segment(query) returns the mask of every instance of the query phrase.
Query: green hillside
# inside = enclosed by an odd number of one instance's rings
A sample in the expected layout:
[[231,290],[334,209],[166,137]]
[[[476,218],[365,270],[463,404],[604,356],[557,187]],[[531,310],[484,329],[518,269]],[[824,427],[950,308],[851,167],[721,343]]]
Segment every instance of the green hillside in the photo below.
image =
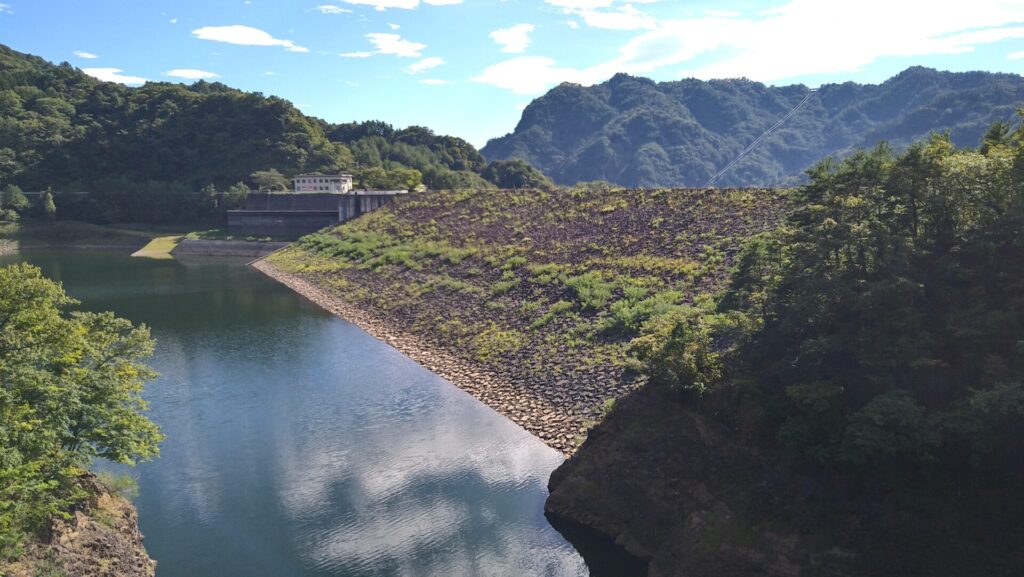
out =
[[545,180],[534,170],[519,163],[487,163],[474,147],[460,138],[435,134],[428,128],[412,126],[401,130],[379,121],[335,125],[303,114],[288,101],[200,80],[192,85],[152,82],[136,88],[97,80],[65,63],[57,65],[0,45],[0,185],[16,184],[25,190],[39,190],[125,192],[143,189],[177,193],[194,192],[211,184],[220,192],[241,181],[254,186],[250,175],[257,171],[275,170],[287,176],[308,172],[354,171],[358,185],[373,188],[413,187],[422,182],[434,188],[493,188],[502,176],[516,176],[512,183],[520,186]]
[[[552,408],[551,423],[519,422],[565,452],[573,450],[587,420],[599,415],[603,406],[639,382],[627,351],[630,340],[643,332],[652,319],[697,304],[723,285],[727,270],[743,238],[774,228],[781,217],[783,198],[773,191],[645,190],[580,188],[549,191],[474,191],[417,193],[327,232],[311,235],[270,258],[271,265],[294,273],[346,301],[477,366],[491,371]],[[529,409],[491,405],[511,416]]]
[[[771,86],[743,79],[701,81],[694,79],[657,83],[648,79],[620,74],[601,84],[588,87],[565,83],[530,103],[513,133],[492,140],[481,150],[488,159],[523,158],[563,185],[603,179],[626,186],[701,186],[809,94],[804,85]],[[914,66],[878,86],[850,83],[822,85],[802,109],[719,181],[719,186],[769,186],[796,182],[806,168],[829,155],[843,155],[856,147],[871,147],[883,139],[900,148],[936,132],[948,131],[958,146],[974,146],[993,122],[1011,120],[1017,108],[1024,106],[1024,78],[1018,75],[981,72],[952,73]]]

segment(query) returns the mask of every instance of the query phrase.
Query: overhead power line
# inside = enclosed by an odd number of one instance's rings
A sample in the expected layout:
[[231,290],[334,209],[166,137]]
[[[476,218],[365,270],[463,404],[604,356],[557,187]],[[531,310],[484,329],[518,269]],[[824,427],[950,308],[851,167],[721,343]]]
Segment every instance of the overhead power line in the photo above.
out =
[[763,141],[801,109],[817,91],[816,89],[810,89],[807,95],[791,110],[771,127],[766,130],[756,139],[749,145],[735,158],[709,180],[703,187],[708,188],[712,186],[727,172],[737,164],[759,144]]

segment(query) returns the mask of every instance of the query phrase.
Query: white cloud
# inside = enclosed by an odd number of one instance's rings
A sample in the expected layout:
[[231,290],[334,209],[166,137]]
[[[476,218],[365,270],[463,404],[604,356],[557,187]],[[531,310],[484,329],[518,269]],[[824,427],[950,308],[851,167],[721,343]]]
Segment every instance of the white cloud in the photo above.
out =
[[441,57],[429,57],[418,61],[410,65],[403,70],[411,74],[418,74],[437,67],[444,64],[445,62]]
[[388,27],[392,30],[398,30],[400,27],[400,25],[395,23],[388,23]]
[[602,11],[598,10],[579,10],[571,12],[579,17],[589,26],[596,28],[612,30],[631,30],[652,29],[657,27],[658,21],[653,17],[637,9],[629,3],[611,10]]
[[572,29],[576,29],[579,27],[579,23],[573,20],[569,20],[565,22],[567,26]]
[[[855,5],[843,0],[792,0],[749,17],[720,12],[660,22],[621,45],[617,58],[586,68],[559,67],[550,57],[516,58],[489,66],[472,80],[489,84],[523,95],[535,95],[562,81],[591,84],[605,80],[616,73],[647,74],[668,66],[679,66],[678,77],[721,78],[744,77],[771,82],[808,75],[852,73],[882,58],[959,54],[973,51],[978,46],[1024,36],[1024,0],[973,0],[970,4],[954,0],[863,0]],[[546,0],[549,4],[571,10],[616,9],[615,0]],[[711,61],[685,67],[699,56],[709,57]]]
[[273,71],[266,71],[261,74],[264,76],[277,76],[278,74],[277,72]]
[[451,83],[447,80],[428,78],[419,80],[419,83],[427,85],[446,85]]
[[541,93],[553,85],[565,81],[587,83],[584,73],[575,69],[557,67],[555,61],[551,58],[539,56],[525,56],[511,59],[488,67],[480,74],[472,78],[472,81],[491,85],[508,90],[516,94],[527,95],[533,95]]
[[229,25],[227,26],[207,26],[193,30],[193,35],[200,39],[222,42],[239,45],[260,46],[280,46],[291,52],[309,52],[307,48],[295,44],[292,40],[278,39],[263,30],[243,25]]
[[427,46],[421,43],[410,41],[401,37],[399,34],[385,33],[371,33],[364,36],[375,46],[376,50],[370,53],[362,52],[343,54],[343,56],[354,57],[365,57],[373,54],[392,55],[402,57],[419,58],[422,54],[422,50]]
[[95,59],[99,57],[99,56],[93,53],[82,51],[77,51],[77,50],[72,53],[77,57],[87,59]]
[[331,4],[324,5],[319,5],[315,9],[324,14],[336,14],[351,13],[352,10],[335,5]]
[[173,18],[169,20],[169,23],[174,24],[175,24],[180,20],[177,18]]
[[[405,9],[409,10],[417,8],[420,4],[420,0],[344,0],[347,4],[371,6],[380,12],[389,9]],[[463,0],[423,0],[424,4],[439,6],[461,4]]]
[[1012,59],[1024,59],[1024,51],[1020,51],[1018,52],[1012,53],[1007,56],[1007,58]]
[[354,52],[342,53],[339,55],[346,58],[367,58],[373,56],[374,54],[373,52],[363,51],[358,52]]
[[13,13],[12,6],[8,4],[0,3],[0,13]]
[[530,45],[531,41],[529,34],[535,30],[534,24],[519,24],[510,27],[497,30],[491,32],[490,37],[498,44],[502,46],[502,52],[509,53],[521,53]]
[[112,68],[102,67],[100,68],[82,68],[83,72],[93,77],[103,81],[120,83],[128,85],[135,85],[147,82],[146,78],[122,74],[123,70],[118,68]]
[[593,9],[610,7],[614,2],[614,0],[545,0],[546,3],[553,6],[569,9]]
[[212,72],[196,69],[173,69],[165,72],[166,76],[192,80],[208,79],[213,78],[219,78],[218,74]]

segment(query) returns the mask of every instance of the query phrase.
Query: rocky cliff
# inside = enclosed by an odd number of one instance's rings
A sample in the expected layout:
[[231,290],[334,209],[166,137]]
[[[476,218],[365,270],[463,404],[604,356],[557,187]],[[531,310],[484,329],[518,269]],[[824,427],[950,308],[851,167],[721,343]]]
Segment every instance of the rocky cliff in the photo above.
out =
[[91,476],[82,479],[82,484],[92,496],[73,511],[69,520],[55,519],[48,536],[26,545],[24,553],[19,559],[6,564],[0,563],[0,575],[7,577],[151,577],[155,576],[156,562],[149,557],[143,545],[143,537],[138,527],[137,513],[133,505],[124,498],[111,494]]

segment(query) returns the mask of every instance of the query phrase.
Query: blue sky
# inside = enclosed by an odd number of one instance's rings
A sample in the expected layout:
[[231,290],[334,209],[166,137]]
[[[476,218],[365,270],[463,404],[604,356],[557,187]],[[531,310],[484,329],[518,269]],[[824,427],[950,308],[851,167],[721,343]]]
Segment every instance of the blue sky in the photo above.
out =
[[620,71],[657,79],[745,77],[773,84],[805,83],[812,86],[839,81],[879,82],[913,64],[952,70],[987,70],[1020,73],[1024,68],[1024,0],[780,0],[776,2],[637,0],[206,0],[4,0],[0,5],[0,42],[55,62],[66,61],[98,77],[136,85],[146,80],[190,82],[200,77],[289,99],[307,113],[335,122],[378,119],[400,126],[419,124],[465,138],[478,146],[513,129],[526,103],[563,80],[592,85]]

